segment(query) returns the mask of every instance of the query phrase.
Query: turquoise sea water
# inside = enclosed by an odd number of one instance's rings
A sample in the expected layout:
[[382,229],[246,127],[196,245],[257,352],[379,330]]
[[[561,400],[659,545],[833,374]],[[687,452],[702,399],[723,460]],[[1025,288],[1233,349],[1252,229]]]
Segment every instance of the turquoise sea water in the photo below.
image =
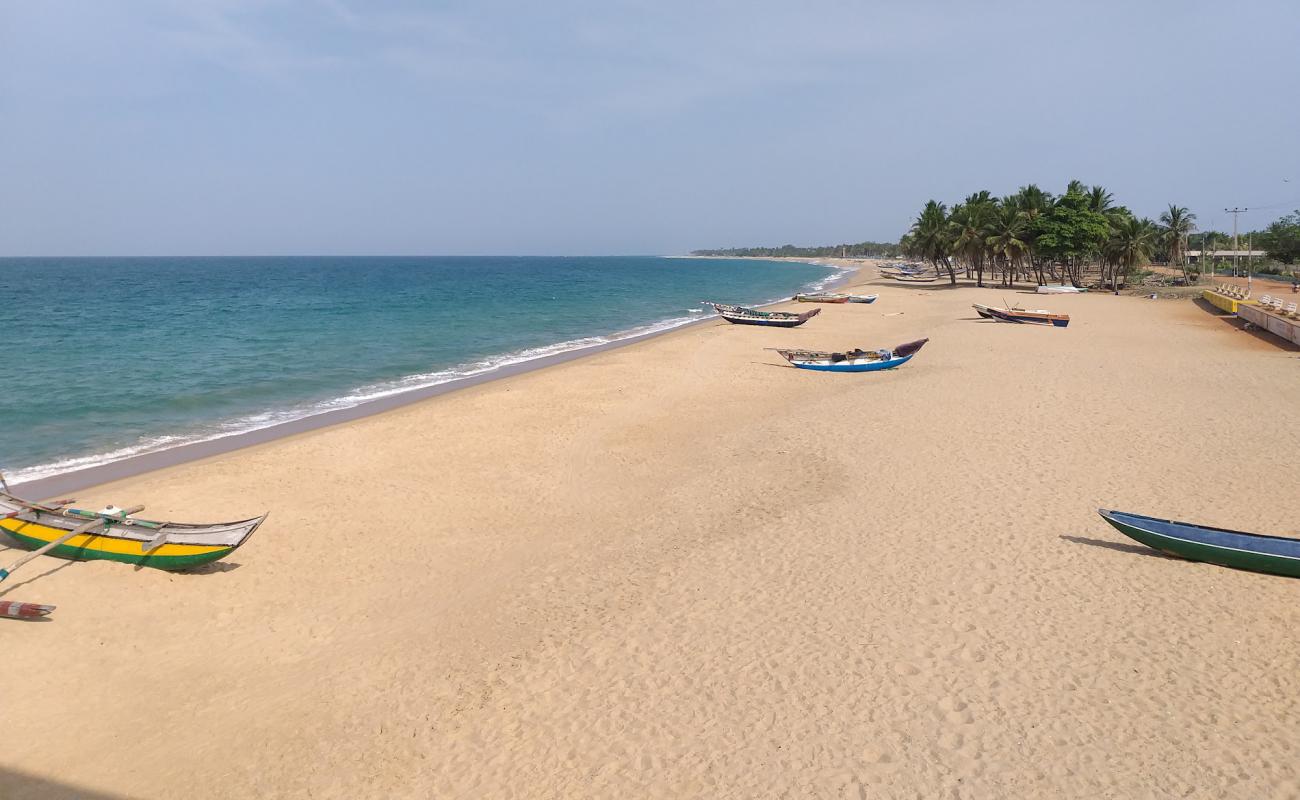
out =
[[823,282],[837,274],[834,268],[793,263],[645,257],[571,258],[509,257],[301,258],[0,258],[0,334],[5,338],[0,371],[6,391],[0,394],[0,465],[12,480],[29,480],[191,442],[226,436],[492,370],[506,365],[688,322],[702,315],[701,300],[759,304]]

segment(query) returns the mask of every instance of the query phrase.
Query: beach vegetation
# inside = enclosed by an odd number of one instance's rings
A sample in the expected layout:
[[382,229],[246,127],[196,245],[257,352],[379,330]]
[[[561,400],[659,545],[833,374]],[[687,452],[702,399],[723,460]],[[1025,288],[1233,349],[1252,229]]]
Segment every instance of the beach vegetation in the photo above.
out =
[[1168,256],[1169,263],[1181,268],[1187,282],[1192,282],[1186,263],[1187,240],[1195,229],[1195,215],[1186,208],[1172,204],[1159,216],[1162,243]]
[[1270,258],[1287,265],[1296,264],[1300,259],[1300,209],[1292,213],[1284,216],[1275,221],[1255,237]]
[[1188,238],[1195,229],[1195,216],[1186,208],[1171,204],[1158,221],[1139,217],[1123,205],[1117,204],[1113,193],[1105,187],[1072,180],[1061,195],[1055,195],[1032,183],[1021,187],[1016,193],[999,198],[986,191],[975,192],[950,208],[936,200],[929,200],[898,244],[905,255],[925,261],[956,285],[958,271],[964,271],[981,287],[990,271],[1007,287],[1019,277],[1031,278],[1041,285],[1054,281],[1082,287],[1086,269],[1099,268],[1103,285],[1118,286],[1161,255],[1180,266],[1187,281],[1193,278],[1185,262]]
[[783,258],[894,258],[901,254],[899,243],[865,241],[851,244],[822,245],[812,246],[797,246],[790,244],[774,247],[743,247],[720,249],[704,249],[690,251],[693,256]]

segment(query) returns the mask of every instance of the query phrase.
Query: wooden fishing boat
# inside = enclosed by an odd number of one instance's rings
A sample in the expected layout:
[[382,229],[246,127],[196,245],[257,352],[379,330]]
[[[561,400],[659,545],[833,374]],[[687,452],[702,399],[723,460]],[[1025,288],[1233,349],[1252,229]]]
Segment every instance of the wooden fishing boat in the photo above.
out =
[[[224,558],[246,542],[266,517],[212,524],[189,524],[138,519],[121,511],[92,511],[69,507],[70,503],[46,504],[28,502],[0,490],[0,529],[25,547],[36,550],[68,537],[48,551],[51,555],[80,560],[104,559],[168,570],[189,569]],[[8,574],[0,568],[0,580]]]
[[1065,328],[1069,323],[1070,319],[1068,315],[1055,313],[1044,310],[1029,310],[1018,308],[1010,308],[1000,309],[976,304],[972,304],[980,316],[1007,323],[1045,325]]
[[840,353],[786,349],[775,349],[779,354],[795,367],[818,371],[841,372],[867,372],[891,369],[906,363],[928,342],[927,338],[896,346],[891,350],[864,351],[859,349]]
[[938,275],[912,274],[885,274],[886,277],[902,282],[926,283],[938,281]]
[[729,322],[734,324],[792,328],[801,325],[809,319],[820,313],[821,309],[813,309],[798,314],[787,312],[766,312],[744,307],[715,303],[710,303],[718,314]]
[[793,299],[799,302],[822,303],[832,303],[839,304],[849,302],[849,295],[832,293],[801,293],[795,295]]
[[1064,294],[1085,293],[1089,290],[1085,288],[1076,287],[1069,285],[1041,285],[1037,287],[1036,292],[1042,294]]
[[874,294],[868,295],[854,295],[850,294],[848,297],[848,302],[853,303],[869,304],[873,303],[878,299],[878,295]]
[[1250,571],[1294,577],[1300,577],[1300,539],[1255,534],[1173,521],[1099,508],[1099,513],[1108,523],[1127,536],[1147,546],[1177,557]]

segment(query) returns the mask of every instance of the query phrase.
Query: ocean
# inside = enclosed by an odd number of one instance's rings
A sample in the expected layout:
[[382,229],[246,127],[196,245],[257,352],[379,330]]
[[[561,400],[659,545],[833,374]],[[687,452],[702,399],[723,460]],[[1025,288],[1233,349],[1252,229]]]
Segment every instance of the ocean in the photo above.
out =
[[841,273],[833,267],[786,262],[650,257],[207,257],[199,258],[0,258],[0,330],[5,340],[0,371],[6,391],[0,395],[0,467],[12,483],[33,480],[187,444],[239,434],[409,391],[487,373],[510,365],[685,324],[707,314],[701,300],[756,304],[824,285]]

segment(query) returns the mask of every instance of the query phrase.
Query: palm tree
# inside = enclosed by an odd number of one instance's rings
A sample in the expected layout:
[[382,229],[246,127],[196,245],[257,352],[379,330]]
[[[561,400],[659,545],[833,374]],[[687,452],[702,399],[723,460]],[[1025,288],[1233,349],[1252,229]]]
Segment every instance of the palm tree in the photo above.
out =
[[1118,277],[1126,277],[1135,268],[1148,262],[1154,252],[1160,232],[1150,219],[1140,219],[1129,215],[1117,221],[1106,247],[1105,256],[1116,265],[1118,274],[1113,285],[1118,288]]
[[1101,213],[1105,213],[1112,208],[1113,198],[1113,194],[1100,185],[1093,185],[1087,193],[1089,210]]
[[950,216],[951,244],[952,255],[959,258],[976,271],[977,285],[983,287],[982,278],[984,266],[990,253],[987,242],[989,225],[994,211],[994,204],[990,192],[986,190],[968,196],[964,202],[954,207]]
[[1001,258],[1005,268],[1004,273],[1006,286],[1011,286],[1014,280],[1015,272],[1030,249],[1027,240],[1028,220],[1024,212],[1017,208],[1013,198],[1006,198],[996,207],[989,220],[988,231],[985,242],[995,260]]
[[1033,228],[1035,220],[1054,204],[1054,198],[1035,184],[1029,184],[1020,188],[1014,196],[1014,205],[1025,216],[1027,228],[1025,234],[1025,241],[1029,247],[1028,258],[1039,284],[1045,283],[1041,259],[1036,252],[1036,235]]
[[1172,204],[1160,216],[1162,242],[1168,252],[1170,261],[1179,265],[1182,269],[1185,280],[1190,283],[1191,279],[1186,267],[1184,255],[1186,238],[1195,230],[1195,216],[1186,208]]
[[930,199],[908,233],[913,254],[930,262],[938,272],[942,268],[947,269],[952,285],[956,283],[954,271],[948,257],[950,251],[949,232],[949,222],[946,205]]

